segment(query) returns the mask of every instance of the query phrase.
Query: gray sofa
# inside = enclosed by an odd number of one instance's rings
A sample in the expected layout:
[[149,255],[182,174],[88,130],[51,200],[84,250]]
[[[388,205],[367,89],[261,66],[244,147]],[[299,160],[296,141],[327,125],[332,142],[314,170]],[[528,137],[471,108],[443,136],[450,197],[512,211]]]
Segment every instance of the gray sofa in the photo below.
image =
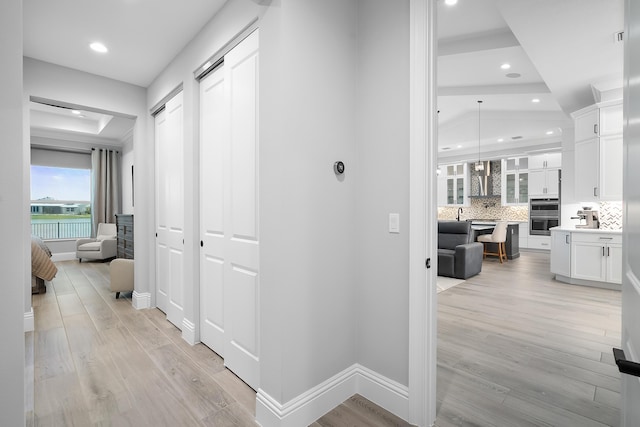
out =
[[466,279],[480,273],[482,267],[483,255],[483,244],[478,242],[473,241],[474,234],[471,228],[471,222],[467,221],[438,221],[438,275],[462,279]]

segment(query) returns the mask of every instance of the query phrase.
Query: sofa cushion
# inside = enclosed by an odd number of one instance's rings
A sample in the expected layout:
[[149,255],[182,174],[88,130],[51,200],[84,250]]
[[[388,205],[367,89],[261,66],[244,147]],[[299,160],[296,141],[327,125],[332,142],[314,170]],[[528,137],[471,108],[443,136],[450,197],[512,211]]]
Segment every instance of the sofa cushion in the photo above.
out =
[[101,242],[95,241],[97,242],[91,242],[80,245],[77,249],[81,251],[100,251],[101,249]]
[[115,235],[100,235],[96,236],[96,238],[97,241],[110,240],[114,240],[118,237]]
[[454,250],[456,246],[472,242],[473,234],[471,231],[471,223],[467,221],[438,221],[438,249],[447,249]]
[[438,275],[442,276],[451,277],[455,277],[455,251],[446,249],[438,249]]

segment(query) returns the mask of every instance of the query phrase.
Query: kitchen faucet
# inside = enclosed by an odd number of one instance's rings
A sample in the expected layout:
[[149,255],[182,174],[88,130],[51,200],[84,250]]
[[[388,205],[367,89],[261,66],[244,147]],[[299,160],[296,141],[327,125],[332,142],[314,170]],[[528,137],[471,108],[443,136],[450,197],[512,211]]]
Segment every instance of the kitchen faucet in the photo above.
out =
[[460,214],[464,212],[463,211],[462,207],[460,207],[458,208],[457,217],[457,221],[460,221]]

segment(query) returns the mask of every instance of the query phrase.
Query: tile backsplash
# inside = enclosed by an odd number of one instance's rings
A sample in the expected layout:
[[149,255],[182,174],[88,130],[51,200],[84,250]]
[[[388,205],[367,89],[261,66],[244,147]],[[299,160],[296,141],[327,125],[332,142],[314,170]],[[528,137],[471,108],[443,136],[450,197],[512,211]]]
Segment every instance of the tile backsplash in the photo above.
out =
[[[462,220],[473,219],[498,219],[512,221],[528,221],[528,206],[501,206],[501,196],[496,197],[478,198],[471,198],[470,206],[463,208],[463,212],[460,216]],[[601,202],[598,204],[590,204],[593,208],[599,210],[600,228],[607,230],[618,230],[622,228],[622,202]],[[438,207],[438,219],[449,220],[456,219],[457,213],[457,207],[448,207]],[[567,215],[571,214],[581,208],[580,205],[569,205],[561,207],[568,210]],[[579,221],[568,221],[564,226],[576,225]]]
[[[501,196],[480,198],[470,198],[471,203],[469,207],[463,207],[463,212],[460,217],[464,220],[469,219],[497,219],[513,221],[528,221],[528,206],[501,206]],[[456,219],[458,207],[438,207],[438,219]]]
[[600,202],[599,207],[600,228],[602,229],[617,230],[622,229],[622,202]]

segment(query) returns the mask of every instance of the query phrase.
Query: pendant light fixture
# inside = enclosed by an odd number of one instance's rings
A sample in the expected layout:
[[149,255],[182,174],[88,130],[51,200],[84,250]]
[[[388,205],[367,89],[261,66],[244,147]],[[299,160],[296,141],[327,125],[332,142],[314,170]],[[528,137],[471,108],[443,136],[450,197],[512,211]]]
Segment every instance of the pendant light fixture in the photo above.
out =
[[475,170],[479,172],[480,171],[484,171],[484,165],[482,161],[481,162],[480,151],[481,147],[480,143],[481,139],[480,130],[480,109],[482,103],[483,103],[482,99],[477,101],[478,105],[478,162],[475,163]]

